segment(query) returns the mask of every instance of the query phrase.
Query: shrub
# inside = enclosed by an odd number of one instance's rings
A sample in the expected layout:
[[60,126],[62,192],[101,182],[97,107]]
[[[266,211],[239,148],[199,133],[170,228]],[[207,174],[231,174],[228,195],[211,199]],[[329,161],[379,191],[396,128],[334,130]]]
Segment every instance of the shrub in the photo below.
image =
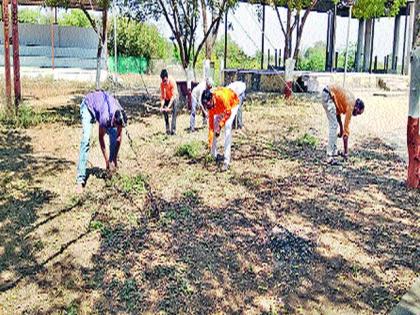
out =
[[314,44],[314,46],[309,48],[305,50],[303,54],[300,58],[298,64],[298,69],[306,71],[324,71],[326,58],[325,43],[323,42],[318,42]]
[[79,9],[73,9],[69,11],[71,12],[67,12],[58,20],[58,24],[61,26],[72,26],[88,28],[92,27],[88,19],[84,13]]
[[19,12],[18,17],[18,21],[21,23],[42,24],[49,24],[51,19],[44,14],[42,14],[39,10],[31,9],[20,9]]
[[[117,25],[117,46],[118,54],[124,56],[143,57],[148,60],[153,59],[165,59],[171,54],[172,50],[170,44],[159,32],[156,26],[145,23],[140,23],[133,20],[129,20],[128,18],[119,18]],[[112,57],[114,54],[114,38],[113,23],[108,34],[108,51]]]

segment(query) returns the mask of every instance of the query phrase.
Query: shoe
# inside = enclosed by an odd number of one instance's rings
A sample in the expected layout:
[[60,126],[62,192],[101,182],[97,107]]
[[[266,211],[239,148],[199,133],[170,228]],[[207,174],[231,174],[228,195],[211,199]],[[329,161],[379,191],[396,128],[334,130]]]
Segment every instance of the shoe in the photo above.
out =
[[166,135],[170,135],[171,133],[168,129],[166,132]]
[[173,131],[169,134],[173,135],[176,135],[176,131]]
[[220,154],[217,154],[216,158],[215,158],[217,163],[220,163],[224,161],[224,156]]

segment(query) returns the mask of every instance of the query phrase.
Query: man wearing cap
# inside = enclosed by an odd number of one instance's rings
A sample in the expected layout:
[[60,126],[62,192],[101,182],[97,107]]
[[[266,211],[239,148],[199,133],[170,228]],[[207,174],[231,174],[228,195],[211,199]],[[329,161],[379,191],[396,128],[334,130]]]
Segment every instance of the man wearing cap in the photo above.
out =
[[225,128],[224,158],[223,170],[226,171],[229,167],[231,156],[232,134],[232,125],[239,108],[239,99],[236,93],[229,88],[224,87],[220,87],[213,90],[204,90],[202,97],[202,103],[208,111],[209,119],[209,125],[208,142],[211,153],[214,158],[218,159],[217,148],[217,139],[219,136],[222,128]]
[[190,131],[193,132],[195,131],[195,118],[198,105],[201,108],[203,117],[203,125],[207,125],[207,112],[203,105],[201,103],[201,98],[204,91],[213,87],[213,81],[211,78],[207,78],[207,79],[201,82],[195,87],[194,88],[191,93],[191,104],[190,127]]
[[[328,119],[329,125],[329,135],[327,149],[327,162],[332,165],[338,164],[337,163],[336,157],[340,155],[346,160],[348,159],[348,141],[350,133],[350,123],[353,116],[357,116],[363,114],[365,106],[361,99],[356,99],[351,92],[337,85],[331,85],[324,88],[322,94],[322,103]],[[343,140],[344,152],[339,152],[336,145],[337,137],[342,138]],[[342,122],[341,115],[345,115],[344,126]],[[339,132],[337,136],[337,129],[339,126]]]
[[[77,192],[81,193],[86,183],[86,167],[88,159],[90,144],[90,136],[93,124],[98,121],[99,127],[99,141],[102,153],[105,161],[106,169],[113,172],[118,166],[118,154],[122,139],[122,128],[126,126],[127,122],[127,117],[119,102],[107,92],[98,89],[97,91],[88,93],[84,98],[80,106],[80,111],[83,130],[82,135],[77,173]],[[109,157],[107,153],[104,139],[106,133],[109,137]]]
[[237,124],[236,125],[237,128],[241,129],[243,128],[242,111],[243,101],[244,103],[245,97],[246,85],[244,82],[240,81],[235,81],[231,83],[227,86],[227,87],[234,91],[235,93],[238,97],[240,102],[236,119]]
[[[166,134],[171,135],[175,135],[176,133],[177,104],[178,93],[176,81],[168,75],[168,71],[165,69],[161,71],[160,77],[162,81],[160,86],[161,94],[160,98],[161,102],[160,110],[164,115]],[[171,127],[169,124],[169,112],[172,112],[172,120]]]

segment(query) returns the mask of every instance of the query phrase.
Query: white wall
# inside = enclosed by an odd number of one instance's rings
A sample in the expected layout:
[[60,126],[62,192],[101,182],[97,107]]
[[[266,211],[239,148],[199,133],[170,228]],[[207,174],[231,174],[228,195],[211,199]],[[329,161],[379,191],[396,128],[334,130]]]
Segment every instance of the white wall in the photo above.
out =
[[[96,49],[98,45],[98,37],[95,31],[91,28],[70,27],[66,27],[55,25],[40,25],[24,23],[19,23],[19,39],[20,45],[27,46],[51,46],[51,37],[52,33],[50,29],[54,28],[54,47],[74,47],[90,49]],[[4,33],[2,24],[0,24],[0,44],[3,44]],[[10,35],[11,37],[11,30]]]

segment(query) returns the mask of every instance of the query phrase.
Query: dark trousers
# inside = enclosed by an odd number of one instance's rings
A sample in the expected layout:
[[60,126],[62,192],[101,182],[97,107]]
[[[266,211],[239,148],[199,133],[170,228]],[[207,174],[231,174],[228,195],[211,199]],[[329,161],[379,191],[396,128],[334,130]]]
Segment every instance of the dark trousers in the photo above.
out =
[[[169,124],[169,112],[164,112],[164,116],[166,132],[168,134],[175,134],[176,132],[176,128],[177,108],[177,101],[175,100],[172,105],[172,118],[171,127]],[[170,101],[166,100],[164,105],[164,109],[168,107]]]

